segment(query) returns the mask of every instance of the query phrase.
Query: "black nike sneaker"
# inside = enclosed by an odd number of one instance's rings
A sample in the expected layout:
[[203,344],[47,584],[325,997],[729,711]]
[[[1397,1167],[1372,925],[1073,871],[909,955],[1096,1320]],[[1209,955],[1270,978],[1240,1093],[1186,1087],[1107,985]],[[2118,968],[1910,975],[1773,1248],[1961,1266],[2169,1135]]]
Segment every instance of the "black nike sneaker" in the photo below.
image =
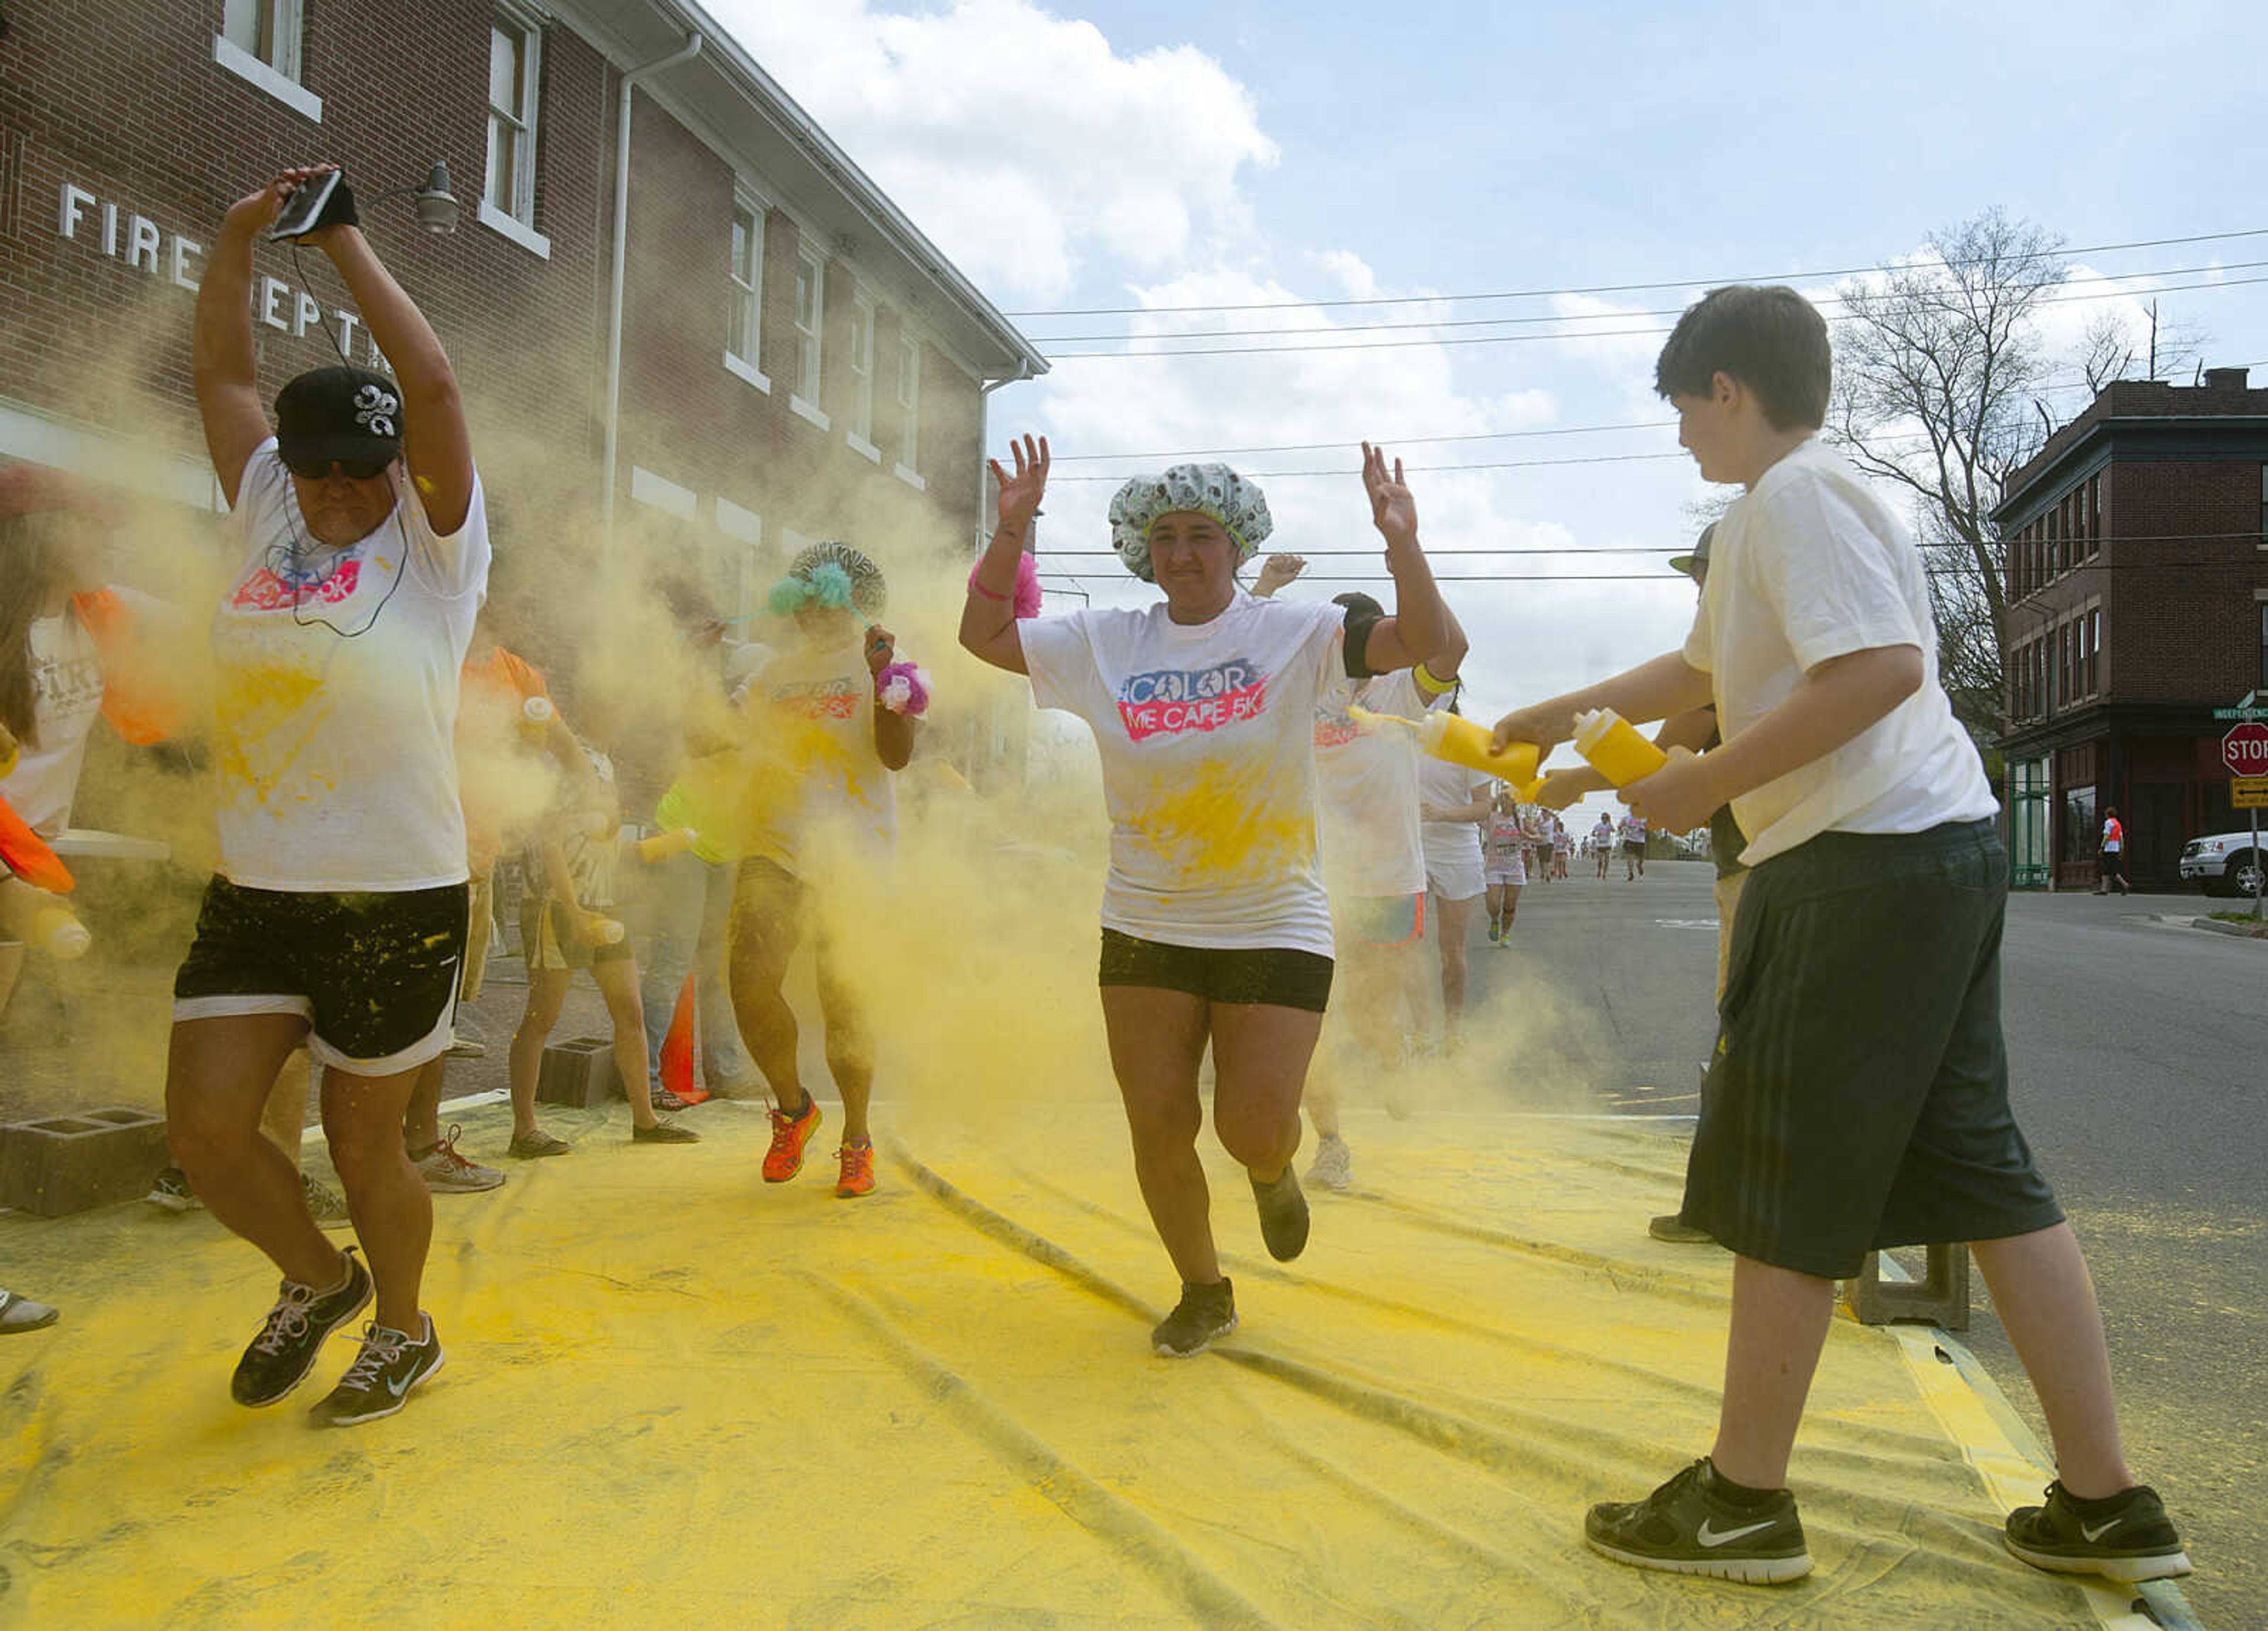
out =
[[293,1391],[310,1372],[326,1340],[368,1305],[372,1295],[372,1280],[350,1247],[346,1250],[347,1272],[342,1283],[326,1290],[285,1279],[261,1330],[242,1355],[232,1382],[232,1397],[240,1405],[255,1407],[275,1404]]
[[1215,1284],[1184,1283],[1182,1298],[1171,1314],[1152,1330],[1153,1350],[1161,1356],[1179,1358],[1198,1355],[1215,1339],[1232,1333],[1237,1326],[1231,1281],[1226,1278]]
[[2045,1505],[2019,1508],[2006,1520],[2005,1540],[2010,1553],[2036,1567],[2055,1572],[2098,1575],[2126,1583],[2185,1576],[2193,1571],[2182,1541],[2153,1488],[2138,1485],[2107,1497],[2086,1501],[2072,1496],[2058,1480],[2045,1489]]
[[1273,1259],[1287,1262],[1300,1257],[1307,1243],[1310,1222],[1309,1209],[1293,1168],[1288,1162],[1277,1181],[1264,1184],[1255,1179],[1252,1182],[1263,1240]]
[[310,1411],[318,1425],[351,1426],[394,1414],[402,1408],[408,1392],[441,1369],[445,1356],[430,1316],[424,1316],[423,1339],[413,1341],[408,1333],[373,1323],[366,1327],[360,1354],[334,1389]]
[[1813,1568],[1793,1495],[1783,1488],[1755,1505],[1737,1505],[1722,1495],[1712,1463],[1705,1457],[1677,1473],[1641,1502],[1594,1505],[1586,1518],[1586,1539],[1593,1549],[1613,1560],[1638,1567],[1754,1584],[1780,1583],[1800,1578]]

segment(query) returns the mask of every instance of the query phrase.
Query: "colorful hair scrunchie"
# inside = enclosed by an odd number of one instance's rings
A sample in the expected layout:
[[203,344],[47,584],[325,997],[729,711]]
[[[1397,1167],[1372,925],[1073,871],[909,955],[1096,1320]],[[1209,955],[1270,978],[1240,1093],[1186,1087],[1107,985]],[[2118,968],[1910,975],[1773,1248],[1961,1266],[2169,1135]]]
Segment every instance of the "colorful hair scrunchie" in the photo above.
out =
[[888,711],[908,717],[917,717],[926,712],[932,698],[930,678],[924,671],[909,660],[900,660],[886,665],[875,677],[876,702]]

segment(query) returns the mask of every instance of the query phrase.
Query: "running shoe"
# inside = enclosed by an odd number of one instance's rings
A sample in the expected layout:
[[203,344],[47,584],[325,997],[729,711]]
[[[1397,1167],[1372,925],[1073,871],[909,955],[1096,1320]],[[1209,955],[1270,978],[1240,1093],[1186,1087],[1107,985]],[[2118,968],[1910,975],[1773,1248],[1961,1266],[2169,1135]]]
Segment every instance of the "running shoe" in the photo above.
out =
[[1280,1262],[1296,1260],[1304,1250],[1309,1233],[1309,1211],[1294,1171],[1288,1163],[1278,1179],[1264,1184],[1256,1179],[1252,1184],[1263,1239],[1272,1257]]
[[857,1198],[871,1194],[875,1187],[872,1140],[863,1140],[854,1143],[847,1142],[837,1150],[840,1166],[836,1194],[841,1198]]
[[342,1283],[325,1289],[287,1280],[281,1282],[278,1298],[235,1370],[231,1395],[239,1404],[257,1408],[277,1402],[298,1385],[313,1368],[325,1340],[362,1311],[373,1296],[372,1277],[350,1246],[345,1253],[347,1268]]
[[1152,1330],[1152,1340],[1154,1352],[1162,1356],[1182,1359],[1203,1352],[1212,1341],[1234,1332],[1238,1322],[1233,1303],[1233,1282],[1226,1277],[1216,1284],[1183,1283],[1182,1297],[1174,1311]]
[[1679,1214],[1658,1215],[1650,1220],[1647,1232],[1653,1239],[1673,1244],[1714,1244],[1714,1238],[1705,1230],[1685,1223]]
[[692,1103],[666,1088],[651,1087],[650,1093],[652,1105],[655,1111],[674,1113],[681,1113],[692,1107]]
[[1492,922],[1490,925],[1487,933],[1487,938],[1491,944],[1500,944],[1502,937],[1502,931],[1500,927]]
[[1344,1191],[1351,1186],[1351,1150],[1339,1135],[1324,1135],[1319,1142],[1315,1156],[1306,1176],[1309,1183],[1324,1189]]
[[148,1203],[166,1210],[180,1213],[202,1209],[202,1202],[195,1195],[183,1172],[178,1166],[169,1165],[158,1173],[145,1198]]
[[499,1187],[506,1179],[502,1171],[480,1165],[461,1156],[455,1148],[462,1128],[453,1124],[446,1136],[425,1154],[414,1159],[414,1164],[430,1191],[436,1193],[478,1193]]
[[632,1137],[634,1142],[682,1144],[700,1142],[700,1135],[691,1129],[675,1122],[658,1120],[652,1127],[633,1126]]
[[414,1340],[406,1333],[372,1323],[366,1326],[359,1355],[333,1390],[310,1413],[318,1424],[339,1427],[351,1426],[394,1414],[402,1408],[408,1391],[443,1368],[445,1355],[430,1317],[424,1316],[423,1339]]
[[776,1183],[789,1181],[798,1174],[803,1163],[805,1146],[822,1119],[815,1100],[806,1093],[805,1112],[792,1118],[777,1108],[771,1112],[772,1140],[762,1164],[762,1177],[766,1182]]
[[2058,1480],[2046,1488],[2045,1505],[2019,1508],[2006,1520],[2005,1540],[2010,1553],[2039,1569],[2062,1573],[2098,1575],[2124,1583],[2179,1576],[2191,1573],[2191,1564],[2155,1490],[2140,1485],[2095,1501],[2073,1497]]
[[1640,1568],[1751,1584],[1780,1583],[1800,1578],[1813,1568],[1793,1498],[1785,1488],[1752,1505],[1735,1504],[1722,1495],[1712,1461],[1705,1457],[1678,1473],[1641,1502],[1594,1505],[1586,1517],[1586,1540],[1594,1550],[1613,1560]]
[[350,1220],[346,1202],[343,1196],[304,1171],[301,1175],[303,1195],[312,1217],[319,1226],[339,1227],[350,1225]]
[[0,1287],[0,1333],[18,1333],[44,1328],[55,1323],[60,1314],[55,1308],[19,1296]]
[[509,1145],[507,1152],[510,1157],[519,1159],[534,1159],[563,1155],[572,1150],[571,1144],[539,1129],[525,1135],[515,1134]]

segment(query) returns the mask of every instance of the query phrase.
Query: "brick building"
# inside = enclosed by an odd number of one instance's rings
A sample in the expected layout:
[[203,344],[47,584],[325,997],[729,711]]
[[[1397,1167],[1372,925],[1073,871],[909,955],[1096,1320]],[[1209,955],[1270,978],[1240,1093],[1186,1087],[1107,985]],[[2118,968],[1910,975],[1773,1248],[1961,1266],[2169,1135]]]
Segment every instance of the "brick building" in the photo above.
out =
[[2102,811],[2117,806],[2128,833],[2128,872],[2137,885],[2177,886],[2177,855],[2188,837],[2236,827],[2212,711],[2268,687],[2268,390],[2250,388],[2244,369],[2208,370],[2197,388],[2134,380],[2113,383],[2011,478],[1995,517],[2004,542],[2009,617],[2005,652],[2010,727],[2004,739],[2017,883],[2062,888],[2094,885]]
[[[0,456],[97,473],[211,508],[189,377],[190,320],[202,253],[229,204],[285,164],[334,159],[350,173],[373,243],[435,325],[460,375],[497,536],[500,595],[514,574],[586,563],[632,531],[680,559],[731,610],[747,610],[789,549],[819,536],[964,548],[981,522],[984,387],[1045,370],[1040,356],[729,36],[683,0],[8,0],[0,52]],[[343,350],[370,363],[369,340],[323,257],[264,245],[256,254],[254,307],[264,393]],[[416,187],[445,160],[462,215],[452,236],[421,231],[412,198],[376,195]]]

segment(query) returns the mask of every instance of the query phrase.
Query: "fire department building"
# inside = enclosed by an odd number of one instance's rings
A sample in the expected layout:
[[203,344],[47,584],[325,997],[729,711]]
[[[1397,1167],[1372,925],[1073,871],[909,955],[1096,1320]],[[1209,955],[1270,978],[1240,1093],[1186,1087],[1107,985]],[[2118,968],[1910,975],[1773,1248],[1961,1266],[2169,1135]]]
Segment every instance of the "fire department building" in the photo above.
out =
[[2016,884],[2061,888],[2093,886],[2102,813],[2116,806],[2127,834],[2127,872],[2136,886],[2179,887],[2176,861],[2188,838],[2238,828],[2213,712],[2268,688],[2268,390],[2250,388],[2245,369],[2207,369],[2196,387],[2134,380],[2113,383],[2010,479],[1996,516],[2006,549],[2008,800]]
[[[820,536],[967,546],[983,518],[981,452],[986,386],[1045,370],[1035,350],[725,33],[682,0],[0,0],[0,458],[70,467],[214,506],[190,389],[190,321],[202,254],[229,205],[287,164],[334,160],[346,167],[373,244],[440,333],[463,386],[505,574],[513,556],[571,562],[621,529],[644,528],[731,611],[747,611],[788,551]],[[327,260],[266,245],[255,255],[254,305],[264,393],[339,354],[382,366]],[[447,212],[431,182],[445,163],[457,224],[444,236],[424,224]]]

